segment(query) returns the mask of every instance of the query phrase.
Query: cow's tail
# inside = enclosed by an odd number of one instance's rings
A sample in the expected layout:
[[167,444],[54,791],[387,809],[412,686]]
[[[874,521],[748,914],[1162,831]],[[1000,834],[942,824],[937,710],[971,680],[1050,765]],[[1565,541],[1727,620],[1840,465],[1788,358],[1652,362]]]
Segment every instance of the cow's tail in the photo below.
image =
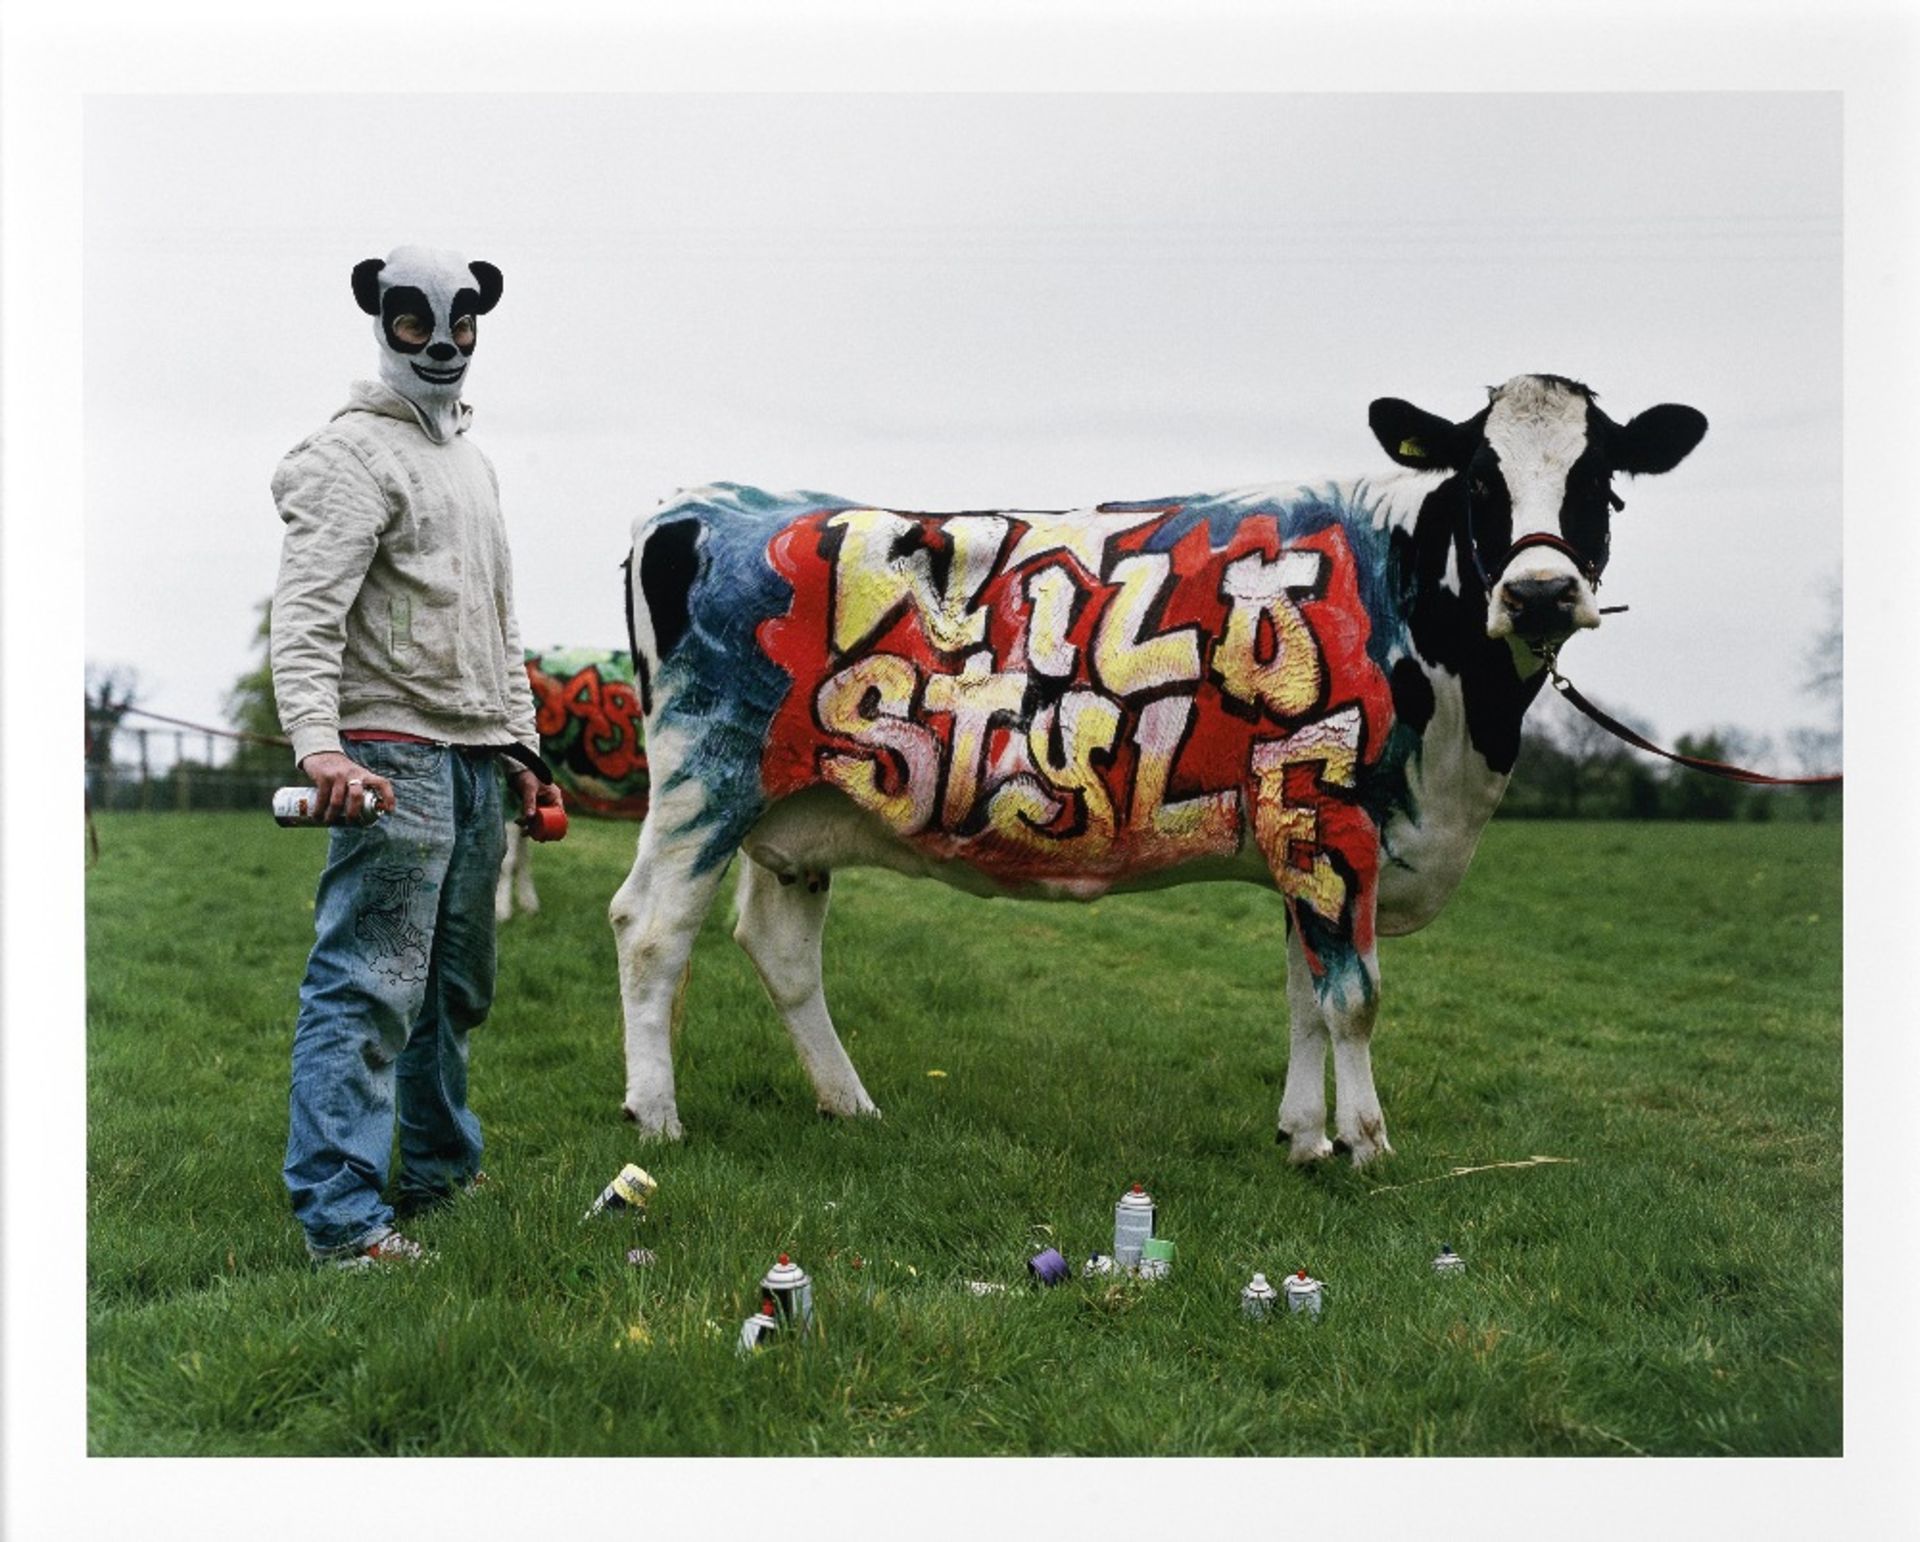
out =
[[670,658],[687,633],[690,619],[691,592],[700,569],[702,521],[678,499],[635,522],[631,549],[623,564],[627,624],[643,713],[651,721],[655,711],[661,663]]

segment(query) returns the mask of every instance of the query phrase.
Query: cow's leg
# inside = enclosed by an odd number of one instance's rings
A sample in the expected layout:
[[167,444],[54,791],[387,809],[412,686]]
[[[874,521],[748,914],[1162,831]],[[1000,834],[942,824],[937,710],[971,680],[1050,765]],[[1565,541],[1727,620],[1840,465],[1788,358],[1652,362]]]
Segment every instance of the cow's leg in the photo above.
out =
[[1290,1139],[1290,1161],[1305,1164],[1329,1156],[1333,1149],[1325,1133],[1326,1106],[1325,1085],[1329,1032],[1298,928],[1289,927],[1287,986],[1290,1022],[1290,1042],[1285,1086],[1279,1112],[1279,1134]]
[[1379,1157],[1392,1154],[1371,1070],[1370,1043],[1379,1000],[1377,955],[1373,949],[1348,954],[1343,967],[1330,970],[1314,982],[1331,1040],[1334,1060],[1336,1145],[1349,1151],[1356,1168]]
[[532,895],[531,875],[526,870],[526,835],[516,821],[508,820],[505,824],[505,850],[495,888],[494,905],[496,921],[503,923],[510,920],[514,913],[517,896],[520,900],[520,908],[529,912],[538,910],[537,896],[532,896],[532,903],[527,903],[527,898]]
[[522,832],[513,820],[507,820],[507,848],[499,860],[499,877],[493,881],[493,921],[510,923],[513,918],[513,866],[516,856],[521,855],[514,837]]
[[727,864],[718,862],[699,872],[700,839],[658,834],[667,821],[650,817],[642,826],[633,867],[612,901],[608,912],[615,935],[625,1021],[626,1089],[623,1111],[648,1135],[678,1140],[682,1132],[676,1109],[671,1052],[671,1026],[675,1001],[701,925]]
[[770,998],[783,1019],[814,1088],[820,1111],[840,1116],[879,1115],[834,1029],[823,994],[822,939],[830,897],[827,873],[811,873],[786,879],[744,855],[736,897],[738,916],[733,936],[754,963]]
[[532,870],[533,858],[531,838],[516,820],[512,826],[514,837],[514,903],[516,908],[526,914],[537,914],[540,907]]

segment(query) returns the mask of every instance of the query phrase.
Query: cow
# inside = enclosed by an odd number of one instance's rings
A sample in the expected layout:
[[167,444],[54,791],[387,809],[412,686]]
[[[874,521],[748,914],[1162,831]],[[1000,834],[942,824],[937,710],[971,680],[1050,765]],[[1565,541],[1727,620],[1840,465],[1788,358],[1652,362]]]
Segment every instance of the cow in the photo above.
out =
[[[1369,427],[1398,470],[1350,480],[1268,485],[1063,511],[903,512],[813,493],[775,494],[724,482],[684,492],[635,522],[628,562],[629,619],[654,787],[632,868],[610,904],[624,1012],[627,1114],[648,1137],[680,1137],[668,1025],[695,937],[726,868],[742,855],[735,931],[791,1035],[824,1113],[877,1114],[835,1031],[822,993],[821,942],[834,870],[865,865],[936,878],[978,894],[1078,899],[1197,880],[1247,880],[1279,891],[1286,915],[1290,1049],[1276,1137],[1298,1164],[1345,1152],[1358,1167],[1392,1152],[1369,1058],[1380,993],[1376,939],[1425,926],[1461,881],[1519,754],[1522,719],[1561,643],[1602,620],[1595,595],[1608,561],[1615,478],[1668,472],[1702,440],[1705,416],[1669,403],[1616,423],[1579,381],[1526,374],[1488,391],[1486,407],[1459,423],[1391,397],[1371,403]],[[1326,1132],[1325,1064],[1330,1047],[1335,1080],[1334,1140]]]
[[[525,665],[533,694],[542,756],[549,764],[570,813],[637,821],[646,814],[649,777],[639,699],[635,691],[632,658],[626,651],[572,647],[525,651]],[[515,912],[537,913],[539,901],[532,874],[531,843],[514,816],[505,816],[507,842],[495,895],[496,921],[509,921]]]

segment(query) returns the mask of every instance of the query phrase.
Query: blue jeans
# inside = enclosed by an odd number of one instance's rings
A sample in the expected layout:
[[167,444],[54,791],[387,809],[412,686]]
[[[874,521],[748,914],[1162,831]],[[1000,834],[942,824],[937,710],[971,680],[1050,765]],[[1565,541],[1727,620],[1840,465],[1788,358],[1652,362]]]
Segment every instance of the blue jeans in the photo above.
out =
[[318,1259],[359,1250],[392,1230],[393,1210],[384,1198],[397,1121],[400,1155],[397,1195],[404,1205],[446,1198],[477,1171],[483,1144],[479,1123],[467,1105],[468,1033],[488,1016],[495,982],[494,889],[504,849],[502,774],[497,756],[438,745],[367,741],[344,746],[354,760],[393,782],[397,807],[370,826],[334,826],[315,902],[316,939],[302,985],[294,1039],[285,1180],[310,1253]]

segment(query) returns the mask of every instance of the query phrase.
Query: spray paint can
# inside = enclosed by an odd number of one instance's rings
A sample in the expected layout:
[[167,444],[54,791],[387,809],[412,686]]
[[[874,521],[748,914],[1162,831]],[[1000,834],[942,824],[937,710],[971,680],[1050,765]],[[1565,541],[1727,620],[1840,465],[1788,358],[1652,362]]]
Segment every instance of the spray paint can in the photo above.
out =
[[531,815],[524,816],[518,821],[530,839],[536,842],[552,842],[564,839],[568,828],[568,819],[564,808],[559,805],[538,805]]
[[1462,1272],[1465,1267],[1465,1260],[1458,1256],[1449,1244],[1443,1244],[1440,1253],[1432,1261],[1431,1267],[1436,1274],[1450,1274]]
[[1139,1264],[1145,1242],[1153,1235],[1155,1211],[1152,1197],[1145,1192],[1140,1184],[1134,1183],[1115,1206],[1115,1238],[1113,1256],[1116,1263],[1127,1266]]
[[[283,827],[319,826],[323,823],[317,812],[317,788],[292,786],[277,789],[272,795],[271,808],[277,823]],[[345,806],[346,817],[340,822],[350,824],[370,824],[380,812],[378,795],[372,789],[363,789],[356,800],[350,796]]]
[[1063,1255],[1056,1249],[1049,1248],[1037,1254],[1028,1261],[1028,1270],[1037,1284],[1052,1287],[1069,1279],[1070,1269]]
[[1175,1252],[1175,1245],[1171,1239],[1159,1238],[1149,1238],[1142,1244],[1142,1257],[1138,1266],[1140,1278],[1157,1279],[1168,1277]]
[[777,1336],[780,1326],[775,1314],[775,1306],[773,1300],[763,1298],[760,1310],[746,1319],[742,1326],[737,1352],[742,1355],[748,1354],[770,1342]]
[[630,1208],[644,1212],[649,1199],[658,1185],[645,1171],[634,1164],[625,1165],[615,1179],[603,1189],[583,1218],[590,1219],[604,1211]]
[[1266,1279],[1263,1273],[1257,1272],[1240,1294],[1242,1315],[1251,1320],[1265,1320],[1269,1317],[1278,1294]]
[[1284,1292],[1290,1312],[1297,1313],[1305,1311],[1317,1319],[1323,1308],[1323,1283],[1309,1276],[1303,1267],[1284,1282]]
[[798,1332],[805,1332],[810,1328],[812,1320],[812,1301],[811,1278],[783,1252],[759,1284],[763,1293],[770,1298],[782,1327]]

